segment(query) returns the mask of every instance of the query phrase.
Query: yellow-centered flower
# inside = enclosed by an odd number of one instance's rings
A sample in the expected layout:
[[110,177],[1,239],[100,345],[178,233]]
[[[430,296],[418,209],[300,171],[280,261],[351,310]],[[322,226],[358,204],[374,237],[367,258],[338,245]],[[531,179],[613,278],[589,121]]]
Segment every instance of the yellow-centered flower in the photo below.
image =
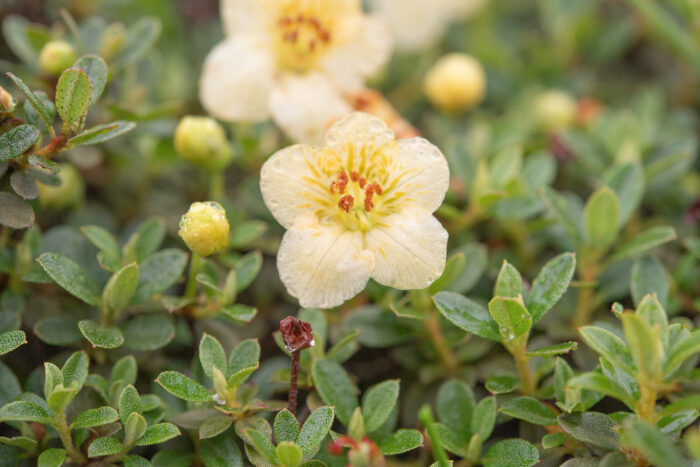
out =
[[215,47],[206,59],[200,85],[200,99],[208,112],[220,119],[230,121],[262,121],[272,116],[277,124],[294,139],[301,142],[320,142],[324,131],[332,120],[350,113],[351,107],[343,98],[344,93],[360,89],[365,79],[379,69],[388,59],[391,49],[390,33],[382,22],[363,13],[360,0],[222,0],[221,9],[226,39]]
[[302,306],[328,308],[339,305],[363,290],[370,277],[385,285],[401,289],[415,289],[427,287],[441,274],[445,264],[447,232],[432,214],[441,204],[449,185],[449,170],[446,160],[438,148],[422,138],[395,140],[393,133],[381,119],[362,113],[353,113],[331,125],[326,133],[323,147],[296,145],[278,151],[261,168],[261,188],[263,199],[277,221],[287,229],[278,253],[277,264],[281,278],[290,294],[298,298]]

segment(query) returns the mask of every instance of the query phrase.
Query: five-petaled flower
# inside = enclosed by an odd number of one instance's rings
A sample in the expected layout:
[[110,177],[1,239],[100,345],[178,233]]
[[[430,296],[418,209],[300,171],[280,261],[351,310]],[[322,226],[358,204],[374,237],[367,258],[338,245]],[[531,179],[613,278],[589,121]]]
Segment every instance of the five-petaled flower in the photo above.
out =
[[447,232],[432,214],[441,204],[449,185],[449,170],[446,160],[438,148],[422,138],[395,140],[393,132],[378,118],[357,111],[334,123],[326,132],[324,146],[295,145],[278,151],[263,166],[261,172],[261,190],[265,203],[279,223],[287,229],[278,253],[277,264],[281,278],[290,294],[299,299],[301,306],[328,308],[339,305],[363,290],[370,277],[382,284],[401,289],[424,289],[440,275],[445,265]]
[[221,11],[226,38],[212,50],[206,59],[200,85],[200,100],[209,113],[222,120],[257,122],[271,117],[295,141],[314,143],[320,142],[324,131],[332,121],[349,113],[352,109],[343,94],[360,90],[366,78],[376,72],[388,59],[391,51],[391,36],[387,27],[377,18],[362,14],[361,0],[222,0]]

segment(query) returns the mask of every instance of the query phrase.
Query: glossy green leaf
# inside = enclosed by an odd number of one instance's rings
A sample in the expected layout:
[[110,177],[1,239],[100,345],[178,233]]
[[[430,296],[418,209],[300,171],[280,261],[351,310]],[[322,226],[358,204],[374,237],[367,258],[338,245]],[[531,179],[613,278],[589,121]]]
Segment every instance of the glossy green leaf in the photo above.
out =
[[624,431],[624,438],[631,447],[639,451],[653,463],[653,465],[660,467],[673,467],[686,466],[687,463],[681,454],[674,446],[673,442],[655,427],[641,420],[637,419],[625,424]]
[[700,329],[697,329],[687,335],[673,345],[664,366],[664,374],[668,374],[680,365],[686,360],[692,356],[700,353]]
[[318,446],[328,433],[333,423],[334,417],[334,411],[332,407],[324,406],[313,411],[306,420],[301,428],[298,436],[296,442],[301,448],[305,456],[314,452],[316,447]]
[[498,376],[491,377],[485,382],[485,386],[487,390],[493,394],[499,394],[508,393],[513,391],[519,387],[520,383],[519,378],[509,375],[504,375]]
[[199,426],[199,438],[202,439],[212,438],[217,436],[227,430],[233,423],[233,417],[226,415],[218,415],[208,419]]
[[175,336],[175,329],[172,318],[166,314],[158,313],[144,315],[140,315],[128,321],[122,328],[125,340],[125,345],[132,349],[142,351],[149,351],[158,349],[163,347],[172,341]]
[[584,326],[578,330],[587,345],[624,371],[631,375],[635,374],[636,368],[634,360],[626,343],[616,335],[609,331],[600,327],[592,326]]
[[527,396],[520,396],[508,400],[500,407],[500,411],[505,414],[537,425],[557,425],[557,414],[551,409],[535,398]]
[[89,102],[90,106],[95,103],[103,93],[107,81],[108,71],[106,62],[98,55],[91,54],[80,57],[75,63],[73,67],[83,71],[88,78],[91,85],[91,96]]
[[296,467],[301,463],[303,456],[302,450],[296,443],[289,441],[280,441],[276,448],[276,455],[282,467]]
[[635,314],[630,313],[626,313],[621,316],[625,337],[628,343],[630,351],[635,361],[637,367],[642,373],[652,378],[659,378],[661,374],[661,368],[664,358],[664,354],[663,345],[660,336],[660,330],[657,328],[652,330],[645,320]]
[[478,435],[483,440],[487,440],[490,436],[495,426],[497,414],[497,405],[495,397],[485,397],[479,401],[475,407],[471,420],[471,432]]
[[169,392],[178,398],[194,402],[204,402],[210,400],[211,396],[208,390],[202,385],[182,374],[175,371],[165,371],[160,373],[156,380],[156,382]]
[[434,294],[446,288],[457,279],[463,270],[466,264],[466,258],[463,253],[457,252],[447,260],[441,276],[436,279],[429,287],[428,290],[430,294]]
[[269,438],[253,428],[248,428],[245,432],[247,439],[254,448],[259,453],[269,462],[273,465],[278,465],[279,463],[277,457],[276,450]]
[[0,408],[0,421],[21,421],[36,422],[44,424],[50,423],[52,417],[44,408],[33,402],[25,401],[15,401],[7,404]]
[[635,304],[637,307],[645,295],[652,294],[656,294],[661,305],[665,307],[668,300],[669,292],[669,283],[667,275],[662,264],[656,258],[646,256],[638,258],[634,263],[631,271],[630,286],[630,291]]
[[96,438],[89,446],[88,449],[88,457],[92,458],[111,455],[121,452],[122,446],[118,440],[109,436]]
[[606,414],[595,412],[575,413],[567,413],[561,414],[558,418],[559,424],[565,432],[574,438],[585,443],[589,443],[604,449],[613,450],[618,449],[619,441],[619,435],[615,429],[616,425],[615,421]]
[[226,356],[222,346],[216,338],[208,334],[204,333],[199,345],[199,359],[206,375],[211,379],[212,377],[212,367],[216,366],[218,369],[226,374],[227,369]]
[[52,448],[42,451],[37,460],[37,467],[61,467],[65,460],[67,455],[64,449],[55,448]]
[[0,333],[0,356],[8,353],[22,345],[27,343],[26,338],[24,331],[19,330],[15,331],[11,331]]
[[473,392],[466,383],[456,380],[449,380],[442,384],[438,391],[436,399],[436,410],[439,420],[463,439],[468,439],[472,433],[470,426],[475,403]]
[[104,425],[119,420],[119,413],[111,407],[105,406],[100,408],[89,409],[81,413],[75,418],[71,424],[71,428],[89,428]]
[[629,241],[623,244],[618,248],[614,252],[607,262],[610,263],[633,257],[661,245],[674,240],[677,238],[675,230],[669,226],[656,226],[648,229],[640,233]]
[[20,78],[11,73],[6,73],[6,76],[12,80],[18,88],[26,97],[31,106],[39,117],[47,127],[50,127],[53,119],[52,118],[44,105],[37,95],[32,92]]
[[489,311],[495,322],[498,324],[502,339],[506,341],[519,337],[528,333],[532,324],[532,320],[528,312],[523,305],[520,299],[515,299],[498,297],[494,297],[489,303]]
[[619,202],[616,195],[610,188],[603,186],[591,195],[584,208],[584,221],[586,245],[598,252],[604,252],[613,244],[616,239],[618,234],[620,211]]
[[132,413],[141,413],[141,402],[139,394],[135,387],[129,383],[122,390],[120,394],[118,403],[119,415],[122,421],[126,421]]
[[399,429],[390,436],[379,442],[379,447],[383,454],[388,456],[401,454],[417,448],[423,446],[423,436],[418,430],[412,429]]
[[199,444],[199,454],[205,467],[243,467],[244,463],[242,454],[235,441],[233,436],[221,435],[215,438],[202,440]]
[[316,389],[324,402],[335,407],[335,413],[338,418],[343,424],[347,425],[354,410],[358,405],[358,399],[353,385],[344,369],[336,362],[329,360],[317,360],[313,366],[312,374]]
[[104,289],[103,294],[103,302],[111,316],[116,317],[128,306],[132,299],[138,283],[139,271],[139,267],[135,262],[125,266],[111,276]]
[[[257,339],[246,339],[237,345],[232,351],[229,357],[228,364],[228,374],[233,374],[245,368],[249,368],[258,365],[260,357],[260,345]],[[227,368],[225,364],[222,368],[223,369]]]
[[0,134],[0,162],[11,160],[21,155],[35,144],[39,138],[40,134],[39,129],[31,125],[23,124]]
[[506,439],[493,444],[484,454],[482,460],[484,467],[528,467],[539,463],[539,453],[536,447],[526,441],[519,439]]
[[576,265],[576,258],[574,253],[563,253],[548,261],[543,267],[535,279],[527,297],[527,308],[531,315],[533,322],[537,322],[559,301],[566,291],[573,276]]
[[283,409],[276,415],[273,426],[275,439],[279,442],[282,441],[296,441],[299,433],[299,423],[294,415],[286,409]]
[[124,337],[119,328],[112,326],[100,324],[92,320],[83,320],[78,322],[78,326],[83,336],[95,347],[111,349],[120,347],[124,342]]
[[501,339],[498,330],[498,326],[487,311],[480,305],[459,294],[452,292],[439,292],[432,298],[441,314],[456,326],[468,332],[500,343]]
[[636,405],[634,400],[626,390],[615,381],[602,374],[593,372],[590,372],[572,377],[567,383],[570,388],[576,388],[585,389],[598,392],[617,399],[624,403],[633,410]]
[[140,303],[163,291],[174,284],[181,276],[185,268],[187,261],[187,254],[180,250],[174,249],[166,249],[155,253],[139,264],[140,269],[139,280],[135,294],[134,293],[133,303]]
[[147,446],[162,443],[180,435],[180,431],[176,426],[171,423],[164,422],[149,426],[146,430],[144,434],[136,443],[137,446]]
[[47,274],[59,285],[73,295],[90,305],[97,305],[99,298],[98,287],[83,268],[70,258],[57,253],[42,253],[38,259],[39,263]]
[[75,68],[69,68],[64,71],[59,78],[56,88],[56,109],[63,122],[63,133],[67,135],[74,135],[83,127],[92,93],[92,87],[89,79],[86,73],[79,69]]
[[399,392],[399,380],[388,380],[373,386],[366,391],[362,399],[362,415],[366,432],[371,433],[379,428],[388,419],[398,400]]
[[260,251],[254,251],[245,255],[235,263],[235,267],[237,282],[237,292],[240,292],[248,287],[258,275],[262,266],[262,255]]
[[494,296],[509,298],[515,298],[519,295],[523,295],[523,283],[521,275],[513,265],[504,260],[502,266],[498,275],[494,290]]
[[116,239],[107,229],[97,225],[85,225],[80,228],[81,232],[86,236],[91,243],[108,256],[113,261],[118,263],[121,262],[121,258],[120,249]]
[[546,358],[562,354],[566,354],[573,350],[576,350],[578,343],[571,341],[540,348],[530,351],[525,354],[529,357],[542,357]]

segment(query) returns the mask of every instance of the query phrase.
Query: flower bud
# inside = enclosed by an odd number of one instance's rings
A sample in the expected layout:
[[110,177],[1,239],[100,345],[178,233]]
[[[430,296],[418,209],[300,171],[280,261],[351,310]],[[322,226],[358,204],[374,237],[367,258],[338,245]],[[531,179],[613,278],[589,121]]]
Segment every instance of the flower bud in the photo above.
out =
[[211,170],[220,169],[226,166],[232,158],[232,151],[223,129],[214,119],[207,117],[185,116],[178,125],[175,131],[174,140],[175,148],[182,158],[193,164],[202,168]]
[[72,207],[81,203],[84,198],[85,192],[85,185],[80,171],[72,165],[67,163],[60,164],[61,169],[57,176],[60,182],[58,185],[51,185],[38,182],[39,194],[39,200],[42,206],[55,209],[60,209]]
[[121,52],[126,36],[126,29],[122,23],[114,23],[107,26],[103,32],[100,41],[98,49],[100,56],[104,58],[105,61],[109,62],[115,58]]
[[219,203],[211,201],[205,202],[196,202],[191,205],[187,213],[183,215],[180,221],[178,234],[183,240],[191,251],[200,256],[204,257],[220,251],[227,245],[229,233],[229,225],[224,208]]
[[577,102],[568,94],[562,91],[555,90],[551,90],[542,93],[536,98],[534,106],[534,112],[535,118],[539,126],[544,130],[550,132],[554,132],[570,126],[575,120],[577,113]]
[[15,102],[12,96],[0,85],[0,111],[13,112],[15,107]]
[[458,53],[453,53],[441,57],[431,68],[426,75],[424,81],[424,91],[429,100],[437,107],[445,112],[456,113],[474,106],[482,100],[485,94],[486,86],[486,75],[480,63],[473,57]]
[[39,58],[39,66],[42,72],[50,75],[57,76],[65,69],[71,67],[76,60],[76,54],[72,45],[66,41],[60,40],[54,40],[45,44],[40,53]]
[[314,336],[311,325],[296,318],[291,316],[288,316],[280,322],[280,331],[286,346],[290,352],[294,352],[309,348],[314,345]]

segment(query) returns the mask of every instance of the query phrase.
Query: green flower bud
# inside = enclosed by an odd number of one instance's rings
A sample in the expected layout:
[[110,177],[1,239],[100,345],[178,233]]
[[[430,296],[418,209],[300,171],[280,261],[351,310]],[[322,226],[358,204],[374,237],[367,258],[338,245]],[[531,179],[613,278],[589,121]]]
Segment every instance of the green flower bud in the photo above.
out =
[[214,119],[207,117],[186,116],[180,122],[175,130],[174,141],[176,150],[182,158],[193,164],[205,169],[215,170],[225,167],[232,158],[232,151],[223,129]]
[[480,63],[474,58],[468,55],[459,53],[451,53],[440,58],[431,68],[425,76],[424,85],[424,91],[429,100],[442,111],[452,113],[457,113],[472,107],[481,102],[485,94],[486,88],[486,75]]
[[68,42],[61,40],[49,41],[42,49],[39,56],[39,66],[42,72],[50,75],[57,76],[65,69],[71,67],[77,58],[73,46]]
[[0,86],[0,110],[8,112],[13,112],[15,106],[15,102],[13,98],[4,88]]
[[534,108],[535,119],[540,127],[546,131],[554,132],[570,126],[575,121],[577,110],[577,102],[568,94],[562,91],[555,90],[551,90],[542,93],[536,98]]
[[126,29],[122,23],[114,23],[107,26],[102,34],[98,48],[100,56],[104,58],[105,61],[109,62],[115,58],[122,50],[125,39],[127,34]]
[[60,164],[61,169],[57,176],[60,182],[57,186],[40,183],[38,183],[39,193],[39,200],[42,206],[49,208],[59,209],[72,207],[81,203],[84,198],[85,190],[85,185],[81,173],[73,165],[66,163]]
[[200,256],[204,257],[220,251],[227,245],[229,233],[229,225],[224,208],[219,203],[211,201],[205,202],[196,202],[191,205],[187,213],[180,219],[178,235],[184,240],[190,250]]

